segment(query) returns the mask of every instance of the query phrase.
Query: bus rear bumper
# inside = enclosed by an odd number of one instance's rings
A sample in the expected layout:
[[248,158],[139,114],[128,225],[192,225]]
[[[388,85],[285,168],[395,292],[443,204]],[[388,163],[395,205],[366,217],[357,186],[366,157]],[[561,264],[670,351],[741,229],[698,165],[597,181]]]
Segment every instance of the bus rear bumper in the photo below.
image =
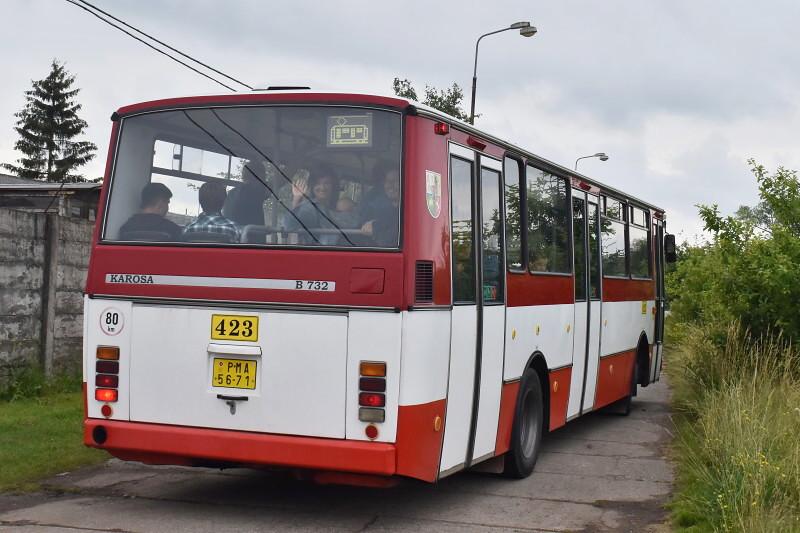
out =
[[318,470],[348,472],[388,476],[396,474],[396,452],[393,444],[309,437],[292,436],[131,422],[86,418],[84,424],[84,443],[88,446],[106,450],[120,459],[156,464],[199,465],[215,462],[253,466],[274,466]]

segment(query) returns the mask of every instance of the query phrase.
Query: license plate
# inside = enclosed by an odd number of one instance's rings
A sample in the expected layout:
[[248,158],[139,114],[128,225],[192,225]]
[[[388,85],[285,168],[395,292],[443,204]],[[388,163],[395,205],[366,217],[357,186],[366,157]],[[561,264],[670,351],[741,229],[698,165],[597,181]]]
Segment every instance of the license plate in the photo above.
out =
[[224,315],[213,314],[211,324],[211,338],[215,340],[227,340],[258,341],[258,316]]
[[253,360],[218,358],[213,358],[212,386],[216,387],[246,389],[255,389],[256,385],[256,379],[257,361]]

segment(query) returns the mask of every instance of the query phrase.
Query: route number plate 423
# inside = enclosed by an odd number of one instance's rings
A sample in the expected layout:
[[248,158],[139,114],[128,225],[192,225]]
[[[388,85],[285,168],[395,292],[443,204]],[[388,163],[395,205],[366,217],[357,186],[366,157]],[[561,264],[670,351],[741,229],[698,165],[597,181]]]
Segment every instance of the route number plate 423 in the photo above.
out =
[[213,314],[211,322],[211,339],[220,340],[258,341],[258,316],[224,315]]

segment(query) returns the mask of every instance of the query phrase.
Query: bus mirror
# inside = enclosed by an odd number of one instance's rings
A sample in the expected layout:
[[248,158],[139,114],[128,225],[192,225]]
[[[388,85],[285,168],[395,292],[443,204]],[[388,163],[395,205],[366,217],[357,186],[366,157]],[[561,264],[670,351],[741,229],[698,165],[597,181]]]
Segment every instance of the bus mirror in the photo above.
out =
[[675,238],[675,234],[668,234],[664,236],[664,250],[665,258],[666,262],[670,263],[674,263],[677,259],[677,254]]

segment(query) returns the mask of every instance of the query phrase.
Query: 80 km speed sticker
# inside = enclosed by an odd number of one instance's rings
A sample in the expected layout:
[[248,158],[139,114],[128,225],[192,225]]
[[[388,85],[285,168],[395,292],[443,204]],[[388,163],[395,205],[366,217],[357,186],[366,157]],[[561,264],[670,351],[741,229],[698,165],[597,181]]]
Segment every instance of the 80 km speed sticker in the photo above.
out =
[[118,335],[124,329],[124,315],[120,310],[114,307],[108,307],[103,310],[100,315],[99,320],[101,330],[107,335],[112,336]]

